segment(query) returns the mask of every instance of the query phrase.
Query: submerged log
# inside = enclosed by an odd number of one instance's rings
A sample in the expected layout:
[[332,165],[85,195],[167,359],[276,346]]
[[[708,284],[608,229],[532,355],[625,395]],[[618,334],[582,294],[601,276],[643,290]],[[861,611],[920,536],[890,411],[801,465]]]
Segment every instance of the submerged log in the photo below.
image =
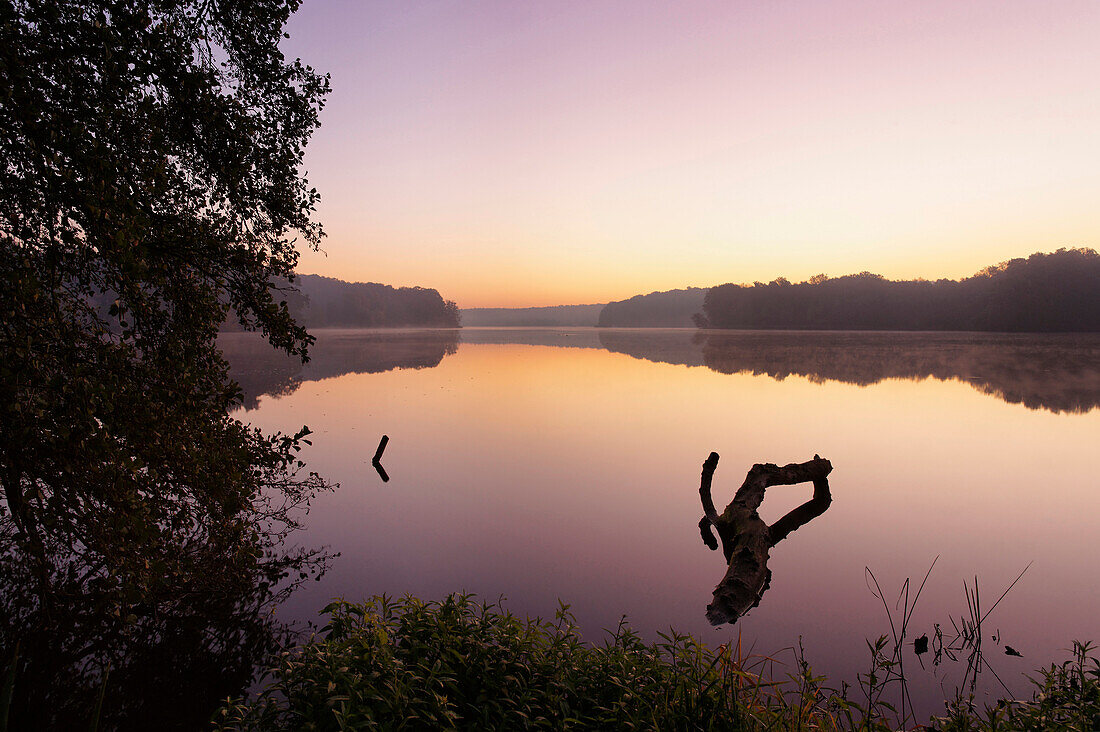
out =
[[[832,502],[827,477],[832,469],[831,462],[816,455],[813,460],[803,463],[780,466],[773,464],[756,464],[750,469],[744,482],[722,514],[717,513],[711,494],[713,476],[720,457],[713,451],[703,463],[700,485],[700,497],[704,512],[699,526],[704,543],[713,550],[717,549],[719,540],[728,566],[727,572],[714,590],[713,601],[707,608],[707,617],[712,625],[735,622],[747,612],[758,605],[763,594],[770,585],[771,573],[767,566],[770,549],[800,527],[823,513]],[[776,485],[792,485],[811,481],[815,489],[811,500],[794,509],[769,527],[757,513],[767,488]],[[713,529],[717,531],[718,539],[714,537]]]

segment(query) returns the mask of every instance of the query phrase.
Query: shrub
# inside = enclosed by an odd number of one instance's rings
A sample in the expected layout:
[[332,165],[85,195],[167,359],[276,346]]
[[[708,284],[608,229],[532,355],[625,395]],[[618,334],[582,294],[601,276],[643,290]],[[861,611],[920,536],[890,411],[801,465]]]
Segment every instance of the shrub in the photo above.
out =
[[623,622],[601,646],[583,643],[567,604],[559,608],[554,622],[519,618],[494,604],[478,604],[468,595],[452,595],[439,602],[377,597],[359,605],[338,600],[324,609],[331,616],[320,637],[282,655],[270,673],[272,681],[253,702],[238,701],[223,708],[218,723],[221,729],[501,729],[562,728],[728,730],[741,728],[730,689],[733,678],[719,672],[717,656],[688,636],[673,633],[648,646]]
[[[912,712],[901,714],[884,697],[884,687],[905,683],[885,637],[871,644],[871,666],[854,687],[829,688],[825,678],[814,674],[798,646],[786,677],[777,680],[772,673],[779,664],[774,658],[742,655],[740,643],[711,650],[691,637],[672,632],[647,645],[622,621],[601,645],[583,642],[568,605],[562,605],[553,622],[520,618],[494,604],[481,604],[463,593],[437,602],[376,597],[360,605],[337,600],[324,610],[331,617],[319,636],[283,653],[268,674],[268,683],[253,699],[230,701],[219,711],[215,725],[222,730],[474,729],[725,730],[862,730],[874,732],[914,728]],[[972,698],[959,695],[949,702],[947,715],[915,728],[959,732],[1005,730],[1100,730],[1100,665],[1090,644],[1075,643],[1071,660],[1040,670],[1032,701],[1003,700],[980,711]]]

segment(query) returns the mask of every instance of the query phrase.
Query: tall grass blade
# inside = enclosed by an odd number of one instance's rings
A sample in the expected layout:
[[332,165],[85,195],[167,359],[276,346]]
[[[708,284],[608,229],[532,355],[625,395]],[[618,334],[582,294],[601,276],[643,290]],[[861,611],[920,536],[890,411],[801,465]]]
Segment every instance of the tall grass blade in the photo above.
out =
[[91,722],[90,728],[90,732],[97,732],[102,712],[102,708],[104,700],[111,667],[109,662],[108,662],[98,696],[97,702]]
[[1004,591],[994,604],[986,612],[982,617],[983,621],[995,609],[1012,588],[1023,576],[1033,563],[1034,562],[1030,562]]

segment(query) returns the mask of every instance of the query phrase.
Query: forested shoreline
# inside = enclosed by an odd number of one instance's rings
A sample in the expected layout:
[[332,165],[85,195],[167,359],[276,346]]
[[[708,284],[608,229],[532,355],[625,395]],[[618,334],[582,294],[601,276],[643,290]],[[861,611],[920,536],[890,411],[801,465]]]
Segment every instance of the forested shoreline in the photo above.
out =
[[602,310],[605,306],[601,304],[583,304],[537,307],[509,308],[464,308],[460,310],[463,325],[471,327],[588,327],[595,326]]
[[[420,287],[393,287],[385,284],[352,282],[317,275],[299,274],[290,282],[284,279],[277,281],[275,287],[295,322],[306,328],[348,327],[352,328],[403,327],[459,327],[461,320],[457,305],[453,301],[445,300],[436,289]],[[231,314],[223,326],[222,331],[237,331],[243,328]]]
[[699,327],[723,329],[882,330],[927,330],[1016,332],[1100,332],[1100,256],[1095,250],[1083,248],[1036,254],[1003,262],[963,279],[893,281],[869,272],[833,278],[821,274],[796,284],[780,277],[767,284],[759,282],[749,285],[726,284],[710,289],[703,302],[703,312],[694,319]]
[[[467,326],[520,325],[532,326],[593,325],[603,328],[628,327],[687,327],[758,330],[873,330],[1024,332],[1100,332],[1100,254],[1090,248],[1062,249],[1049,253],[1037,253],[991,266],[960,280],[891,280],[869,271],[837,277],[820,274],[796,284],[781,276],[767,283],[733,284],[655,292],[601,305],[479,309],[462,310],[434,289],[349,282],[317,275],[297,275],[292,282],[282,281],[275,285],[295,321],[306,328],[347,327],[460,327],[465,313]],[[241,329],[231,316],[222,330]]]
[[698,312],[708,291],[707,288],[692,287],[651,293],[609,303],[600,311],[598,325],[602,327],[691,327],[694,312]]

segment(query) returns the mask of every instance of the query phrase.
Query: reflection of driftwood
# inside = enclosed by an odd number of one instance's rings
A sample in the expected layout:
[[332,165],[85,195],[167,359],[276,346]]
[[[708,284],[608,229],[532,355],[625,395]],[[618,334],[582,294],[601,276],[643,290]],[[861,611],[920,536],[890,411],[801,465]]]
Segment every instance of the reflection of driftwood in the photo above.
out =
[[[707,608],[707,616],[712,625],[734,622],[759,603],[761,596],[770,584],[771,573],[767,566],[770,549],[792,532],[824,512],[832,502],[827,477],[832,469],[831,462],[816,455],[813,460],[799,464],[789,464],[781,467],[770,463],[754,465],[732,500],[721,515],[717,513],[711,494],[711,483],[720,456],[713,451],[703,464],[700,487],[700,495],[705,515],[698,523],[704,543],[713,550],[719,547],[711,528],[716,528],[728,566],[726,574],[714,590],[713,601]],[[815,490],[811,500],[794,509],[770,526],[764,523],[757,511],[764,498],[766,488],[776,485],[790,485],[812,481]]]

